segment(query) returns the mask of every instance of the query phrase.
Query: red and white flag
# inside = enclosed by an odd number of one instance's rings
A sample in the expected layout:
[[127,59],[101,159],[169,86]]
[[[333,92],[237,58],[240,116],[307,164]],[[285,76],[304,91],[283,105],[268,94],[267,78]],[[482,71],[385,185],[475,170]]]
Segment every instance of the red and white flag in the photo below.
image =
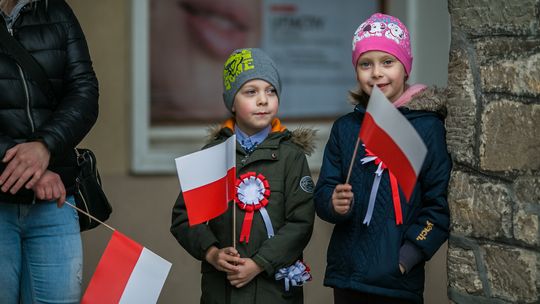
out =
[[164,259],[117,231],[114,232],[101,258],[81,302],[83,304],[134,303],[156,303],[172,264]]
[[234,135],[224,142],[215,146],[181,157],[175,159],[178,176],[186,207],[190,226],[205,222],[220,215],[226,211],[228,206],[228,202],[234,198],[236,169],[236,160],[235,156],[236,144],[236,136]]
[[424,160],[427,153],[427,149],[423,141],[414,128],[410,123],[395,107],[384,95],[377,86],[374,86],[372,92],[360,131],[359,136],[370,151],[381,159],[391,172],[396,176],[398,184],[400,185],[408,201],[414,189],[415,184]]

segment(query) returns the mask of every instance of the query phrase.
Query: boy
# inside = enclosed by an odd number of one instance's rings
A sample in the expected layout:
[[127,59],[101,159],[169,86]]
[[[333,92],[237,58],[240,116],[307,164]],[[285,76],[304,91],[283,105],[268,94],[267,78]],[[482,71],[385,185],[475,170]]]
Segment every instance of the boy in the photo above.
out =
[[[214,131],[209,146],[221,143],[233,134],[237,135],[236,159],[238,176],[235,203],[227,212],[205,224],[189,227],[185,205],[181,192],[173,208],[171,232],[179,242],[193,257],[202,261],[202,292],[201,303],[303,303],[302,286],[289,286],[303,284],[302,279],[297,276],[298,282],[284,285],[284,281],[275,279],[277,272],[294,265],[301,265],[302,252],[311,237],[314,219],[313,184],[305,154],[313,151],[312,142],[314,131],[303,129],[291,132],[284,127],[276,116],[278,111],[281,82],[274,62],[259,48],[235,50],[225,63],[223,76],[225,105],[232,115],[222,126]],[[233,212],[237,212],[236,248],[232,247],[232,232]]]

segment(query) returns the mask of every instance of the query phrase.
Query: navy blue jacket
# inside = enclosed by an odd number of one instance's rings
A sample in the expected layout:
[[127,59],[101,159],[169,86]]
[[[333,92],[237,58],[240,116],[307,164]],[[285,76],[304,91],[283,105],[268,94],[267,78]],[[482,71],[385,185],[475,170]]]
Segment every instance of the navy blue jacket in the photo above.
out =
[[[367,210],[367,206],[377,167],[373,162],[362,164],[359,160],[366,155],[363,146],[359,147],[350,180],[354,197],[352,208],[346,215],[339,215],[332,209],[331,196],[336,185],[345,183],[356,139],[365,113],[365,108],[357,105],[354,111],[340,118],[334,123],[325,151],[321,171],[315,190],[316,212],[320,218],[335,225],[327,253],[327,266],[324,283],[328,286],[399,298],[418,303],[423,302],[424,276],[424,262],[430,259],[448,237],[449,223],[449,210],[447,200],[447,190],[452,164],[446,145],[443,118],[439,113],[422,110],[413,110],[403,107],[399,109],[416,129],[428,148],[428,152],[413,193],[408,204],[400,189],[403,224],[396,225],[390,182],[387,169],[383,174],[378,191],[372,218],[369,226],[362,223]],[[404,256],[416,255],[412,265],[407,265],[407,272],[403,275],[399,268],[400,254]],[[433,105],[429,100],[425,105]]]

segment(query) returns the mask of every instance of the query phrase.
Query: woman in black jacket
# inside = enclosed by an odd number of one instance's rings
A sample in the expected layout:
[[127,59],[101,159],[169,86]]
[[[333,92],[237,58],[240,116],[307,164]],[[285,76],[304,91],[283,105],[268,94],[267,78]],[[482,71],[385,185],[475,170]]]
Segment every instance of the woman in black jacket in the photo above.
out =
[[54,98],[44,93],[42,89],[4,47],[4,42],[0,43],[0,255],[0,303],[77,303],[80,299],[82,275],[82,250],[77,213],[74,209],[62,206],[65,200],[72,203],[76,172],[76,162],[74,148],[89,131],[97,119],[98,111],[98,86],[83,33],[77,20],[69,6],[62,0],[0,0],[0,7],[7,30],[35,59],[42,67],[53,88]]

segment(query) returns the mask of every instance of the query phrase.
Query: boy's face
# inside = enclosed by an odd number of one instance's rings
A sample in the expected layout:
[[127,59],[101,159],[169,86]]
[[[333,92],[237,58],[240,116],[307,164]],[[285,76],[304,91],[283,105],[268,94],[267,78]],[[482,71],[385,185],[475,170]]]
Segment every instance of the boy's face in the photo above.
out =
[[361,55],[358,60],[356,67],[357,79],[362,91],[371,96],[371,92],[374,85],[377,85],[388,99],[392,102],[396,101],[404,92],[406,75],[404,67],[398,59],[392,55],[388,53],[380,51],[370,51]]
[[263,80],[255,79],[247,82],[239,89],[235,96],[232,110],[235,114],[237,124],[240,129],[248,135],[253,135],[270,125],[277,114],[279,105],[278,96],[274,87],[269,83]]

